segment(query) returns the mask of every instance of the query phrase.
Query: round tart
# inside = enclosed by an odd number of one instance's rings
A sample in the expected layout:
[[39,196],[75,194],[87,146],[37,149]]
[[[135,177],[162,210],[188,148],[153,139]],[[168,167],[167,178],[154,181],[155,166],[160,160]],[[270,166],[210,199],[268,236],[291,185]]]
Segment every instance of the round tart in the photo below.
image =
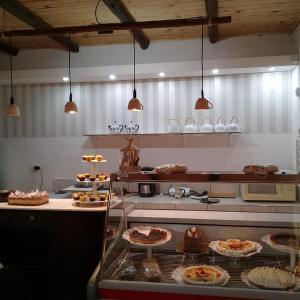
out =
[[246,241],[242,241],[238,239],[229,239],[225,241],[217,241],[217,249],[220,253],[229,254],[227,255],[234,254],[239,254],[243,255],[256,251],[257,245],[255,242],[247,240]]
[[161,240],[162,240],[166,239],[167,235],[167,232],[158,228],[150,228],[150,230],[148,231],[142,231],[138,229],[133,230],[129,235],[131,241],[135,243],[148,244],[153,244]]
[[195,266],[187,267],[184,271],[183,278],[184,282],[191,284],[200,285],[220,285],[225,279],[224,271],[223,273],[221,269],[220,269],[214,266],[204,265],[197,265],[199,266]]
[[291,288],[295,283],[295,279],[294,275],[290,272],[276,268],[272,267],[264,266],[262,267],[257,267],[249,271],[247,275],[247,279],[253,284],[259,287],[270,289],[281,289],[283,290]]
[[172,233],[168,230],[163,228],[148,226],[150,225],[146,225],[144,226],[138,226],[128,229],[123,233],[122,238],[133,244],[141,246],[145,246],[150,247],[162,245],[170,241],[172,237]]
[[294,235],[296,234],[283,233],[280,233],[276,234],[271,234],[270,236],[270,240],[274,245],[289,247],[295,250],[300,250],[300,236]]

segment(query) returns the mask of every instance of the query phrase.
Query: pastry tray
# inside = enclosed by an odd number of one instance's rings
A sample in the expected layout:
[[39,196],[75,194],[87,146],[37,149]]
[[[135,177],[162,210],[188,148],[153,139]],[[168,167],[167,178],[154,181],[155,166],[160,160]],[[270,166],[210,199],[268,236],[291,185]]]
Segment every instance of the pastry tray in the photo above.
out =
[[[226,270],[230,276],[230,280],[224,289],[227,287],[232,288],[241,288],[250,289],[241,279],[241,273],[246,269],[254,268],[254,267],[266,265],[276,267],[282,267],[289,264],[289,256],[284,256],[266,255],[258,254],[255,256],[241,259],[241,265],[238,267],[232,267],[230,264],[230,258],[219,255],[211,255],[207,254],[197,256],[199,257],[192,256],[192,261],[189,261],[188,257],[182,255],[178,254],[174,254],[174,252],[167,252],[157,251],[153,250],[153,255],[157,260],[163,274],[161,282],[168,283],[172,283],[176,284],[172,277],[172,271],[181,265],[185,266],[201,264],[205,264],[216,265]],[[147,252],[137,251],[128,251],[125,257],[133,261],[137,272],[134,281],[140,282],[144,281],[141,270],[142,262],[147,256]],[[117,263],[112,265],[103,275],[103,279],[110,279],[119,281],[117,273]]]

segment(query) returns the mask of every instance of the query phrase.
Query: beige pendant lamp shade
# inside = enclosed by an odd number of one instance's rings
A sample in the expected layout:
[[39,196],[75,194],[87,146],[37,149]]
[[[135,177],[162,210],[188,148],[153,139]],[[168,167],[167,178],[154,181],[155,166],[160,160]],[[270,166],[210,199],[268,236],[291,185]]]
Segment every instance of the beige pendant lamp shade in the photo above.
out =
[[16,117],[20,115],[19,107],[15,104],[10,104],[5,107],[5,111],[4,112],[6,116],[11,117]]
[[134,87],[133,90],[133,97],[128,103],[128,110],[135,111],[142,111],[144,107],[143,106],[139,99],[137,97],[136,89],[135,84],[136,80],[135,61],[135,42],[136,40],[135,35],[135,31],[134,29],[133,40],[133,61],[134,73],[133,82]]
[[137,98],[136,97],[136,91],[134,88],[133,94],[133,98],[129,101],[128,106],[128,110],[136,111],[140,111],[143,110],[143,106],[139,99]]
[[207,99],[204,97],[203,82],[203,47],[203,23],[202,26],[202,34],[201,45],[202,49],[201,56],[201,98],[198,98],[195,105],[195,109],[198,110],[206,110],[211,109],[213,108],[213,104]]
[[66,113],[73,114],[78,112],[78,109],[76,103],[73,101],[72,96],[72,88],[71,71],[71,50],[70,43],[71,45],[70,33],[69,35],[69,65],[68,69],[69,73],[69,99],[67,103],[65,104],[64,108],[64,112]]
[[[13,94],[13,67],[12,60],[12,56],[10,53],[10,89],[11,95],[10,100],[10,104],[6,106],[4,110],[4,114],[9,117],[16,117],[20,115],[19,107],[15,104]],[[11,45],[11,42],[10,43]]]
[[77,113],[78,111],[78,110],[77,106],[75,102],[73,102],[72,97],[72,93],[70,93],[69,97],[69,101],[65,104],[64,108],[64,112],[67,113],[74,114],[72,113]]

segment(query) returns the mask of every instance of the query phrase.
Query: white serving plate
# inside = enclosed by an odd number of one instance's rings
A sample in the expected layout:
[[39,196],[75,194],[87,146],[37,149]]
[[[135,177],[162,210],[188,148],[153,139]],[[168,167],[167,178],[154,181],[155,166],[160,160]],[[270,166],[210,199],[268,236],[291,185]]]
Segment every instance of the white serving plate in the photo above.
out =
[[245,254],[238,252],[234,252],[229,250],[224,252],[219,250],[218,247],[219,240],[217,241],[213,241],[209,243],[209,247],[217,253],[224,256],[231,257],[240,258],[245,257],[249,257],[260,252],[261,252],[262,248],[261,244],[254,241],[253,242],[256,246],[256,250],[251,252],[245,253]]
[[[138,226],[136,227],[135,227],[128,229],[123,233],[122,238],[126,240],[132,244],[135,245],[149,248],[150,247],[155,247],[166,244],[166,243],[170,241],[172,237],[172,233],[168,230],[163,228],[150,226]],[[156,228],[166,232],[167,233],[167,237],[164,239],[152,244],[136,243],[130,240],[130,233],[131,233],[135,230],[137,230],[143,233],[144,232],[145,233],[149,232],[151,228]]]
[[82,162],[87,163],[106,163],[107,161],[108,160],[103,160],[99,161],[95,160],[88,161],[82,160]]
[[288,289],[277,289],[267,288],[259,287],[255,285],[250,282],[247,276],[248,274],[251,270],[249,269],[245,270],[241,273],[241,280],[249,287],[256,289],[274,290],[291,291],[298,291],[300,288],[300,278],[296,277],[295,278],[295,285]]
[[265,236],[264,236],[260,239],[264,242],[269,246],[274,249],[280,252],[291,254],[298,254],[300,253],[300,249],[298,250],[286,245],[277,244],[271,241],[270,236],[271,236],[270,234]]
[[85,208],[92,207],[97,207],[106,206],[108,202],[108,200],[100,201],[89,201],[81,202],[78,200],[73,200],[73,202],[74,206],[83,207],[87,207]]
[[[185,268],[181,266],[173,270],[171,275],[172,279],[174,279],[176,283],[184,285],[190,285],[193,283],[186,283],[183,278],[184,276]],[[211,285],[203,283],[196,283],[194,284],[205,286],[226,286],[230,279],[230,276],[228,272],[220,267],[214,265],[213,267],[217,268],[220,272],[222,272],[224,279],[221,283],[217,284],[211,284]]]

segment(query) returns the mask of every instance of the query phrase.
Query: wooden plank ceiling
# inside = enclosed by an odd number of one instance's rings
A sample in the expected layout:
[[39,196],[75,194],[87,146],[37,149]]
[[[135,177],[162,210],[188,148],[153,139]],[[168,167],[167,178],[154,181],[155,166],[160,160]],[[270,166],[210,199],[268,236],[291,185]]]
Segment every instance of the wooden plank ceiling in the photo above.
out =
[[[219,25],[219,40],[237,36],[270,33],[288,33],[294,30],[299,21],[300,11],[300,0],[253,0],[249,1],[243,0],[218,0],[219,16],[232,16],[232,23]],[[97,0],[19,0],[20,3],[54,27],[96,24],[94,12]],[[206,15],[205,0],[122,0],[124,4],[132,15],[137,21],[144,21],[195,17]],[[124,31],[118,31],[111,34],[100,35],[96,33],[80,34],[72,36],[72,40],[81,46],[127,43],[133,41],[130,32]],[[158,29],[149,29],[144,31],[150,41],[172,39],[186,39],[199,37],[201,33],[201,27]],[[14,45],[21,49],[44,48],[62,48],[59,44],[46,37],[16,37],[12,39]],[[8,13],[3,14],[0,8],[0,30],[30,29],[30,27]],[[121,22],[102,2],[98,9],[100,23]]]

